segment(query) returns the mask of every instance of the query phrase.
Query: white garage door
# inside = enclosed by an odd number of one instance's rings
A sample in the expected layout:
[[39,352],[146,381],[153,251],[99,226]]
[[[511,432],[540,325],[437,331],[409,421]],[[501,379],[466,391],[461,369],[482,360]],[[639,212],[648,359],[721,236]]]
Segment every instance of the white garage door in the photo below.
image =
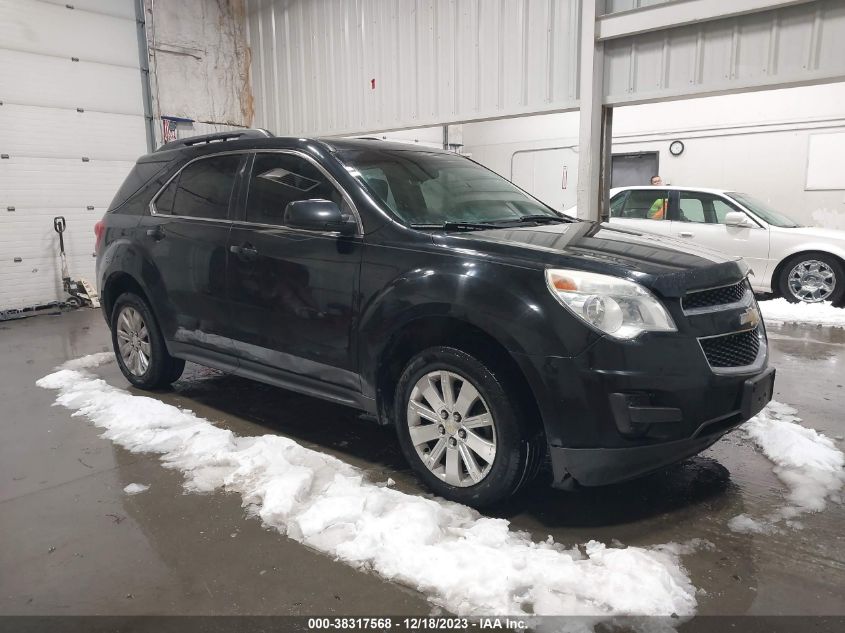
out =
[[57,234],[53,231],[53,217],[66,217],[65,247],[71,277],[94,281],[94,224],[99,220],[136,158],[147,151],[135,0],[73,0],[58,2],[34,0],[0,0],[0,203],[0,310],[20,309],[64,300]]

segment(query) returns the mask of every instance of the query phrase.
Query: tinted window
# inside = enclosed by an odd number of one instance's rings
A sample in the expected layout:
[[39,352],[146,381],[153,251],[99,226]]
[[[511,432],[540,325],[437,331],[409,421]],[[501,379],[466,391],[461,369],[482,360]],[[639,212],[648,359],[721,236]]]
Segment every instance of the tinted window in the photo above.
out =
[[280,225],[284,223],[285,209],[290,202],[302,200],[321,199],[333,201],[343,209],[343,203],[341,194],[314,165],[305,159],[291,154],[276,153],[274,154],[259,154],[255,157],[248,194],[246,220],[251,222]]
[[[228,209],[236,174],[241,160],[241,155],[224,155],[199,160],[187,166],[181,173],[178,180],[172,214],[182,216],[215,219],[227,219]],[[155,206],[158,210],[158,199]]]
[[629,219],[643,219],[662,220],[667,219],[668,197],[668,191],[656,188],[652,189],[631,190],[623,206],[622,213],[619,217]]
[[168,185],[156,198],[154,203],[156,214],[173,214],[173,205],[175,197],[176,188],[178,184],[179,177],[177,175]]

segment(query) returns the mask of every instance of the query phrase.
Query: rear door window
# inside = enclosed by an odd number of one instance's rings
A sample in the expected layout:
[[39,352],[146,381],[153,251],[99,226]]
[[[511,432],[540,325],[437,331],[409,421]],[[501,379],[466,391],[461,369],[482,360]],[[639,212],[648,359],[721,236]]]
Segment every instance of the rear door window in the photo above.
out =
[[[184,168],[179,176],[172,205],[172,214],[180,216],[224,220],[228,218],[229,205],[242,156],[238,154],[230,154],[200,159]],[[166,204],[168,192],[166,188],[156,201],[156,211],[160,211],[160,199],[165,198],[162,202]]]

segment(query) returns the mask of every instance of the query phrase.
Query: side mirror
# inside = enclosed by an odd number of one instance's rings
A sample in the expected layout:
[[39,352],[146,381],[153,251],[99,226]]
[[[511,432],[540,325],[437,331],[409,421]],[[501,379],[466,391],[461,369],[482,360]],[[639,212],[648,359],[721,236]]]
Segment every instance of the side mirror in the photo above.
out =
[[289,202],[285,210],[284,219],[286,225],[295,228],[317,231],[327,231],[338,232],[345,236],[355,233],[357,227],[354,219],[344,217],[338,205],[331,201],[320,199],[313,200],[304,200]]
[[729,226],[744,227],[751,227],[752,224],[747,215],[744,213],[736,211],[732,211],[727,213],[725,217],[725,225]]

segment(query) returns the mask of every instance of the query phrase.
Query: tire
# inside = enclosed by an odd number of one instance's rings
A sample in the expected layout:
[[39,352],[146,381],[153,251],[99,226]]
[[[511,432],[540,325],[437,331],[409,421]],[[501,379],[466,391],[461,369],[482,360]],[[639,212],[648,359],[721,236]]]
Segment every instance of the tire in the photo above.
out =
[[[526,425],[526,417],[508,393],[513,391],[509,385],[480,360],[458,349],[446,347],[431,347],[413,357],[403,371],[396,388],[394,417],[401,450],[413,470],[428,487],[441,497],[475,507],[485,507],[507,499],[535,476],[546,450],[543,434]],[[453,386],[451,402],[443,387],[444,379]],[[465,428],[461,411],[478,426]],[[491,425],[481,425],[485,411],[493,421]],[[471,406],[466,407],[473,389],[478,394]],[[444,407],[438,413],[432,405],[432,399]],[[412,428],[419,429],[412,440]],[[489,462],[481,455],[492,456]],[[427,465],[424,459],[431,460],[432,466]],[[424,389],[432,388],[427,397]],[[471,389],[465,394],[466,384]],[[444,420],[443,411],[449,414]]]
[[834,304],[839,304],[845,295],[845,270],[841,261],[835,257],[824,253],[813,252],[796,255],[785,261],[780,270],[778,281],[778,289],[782,297],[791,303],[830,301]]
[[167,386],[179,379],[184,369],[185,361],[169,355],[158,325],[146,301],[133,293],[126,293],[119,296],[113,308],[111,318],[111,330],[113,347],[118,365],[126,378],[131,384],[141,389],[150,390]]

